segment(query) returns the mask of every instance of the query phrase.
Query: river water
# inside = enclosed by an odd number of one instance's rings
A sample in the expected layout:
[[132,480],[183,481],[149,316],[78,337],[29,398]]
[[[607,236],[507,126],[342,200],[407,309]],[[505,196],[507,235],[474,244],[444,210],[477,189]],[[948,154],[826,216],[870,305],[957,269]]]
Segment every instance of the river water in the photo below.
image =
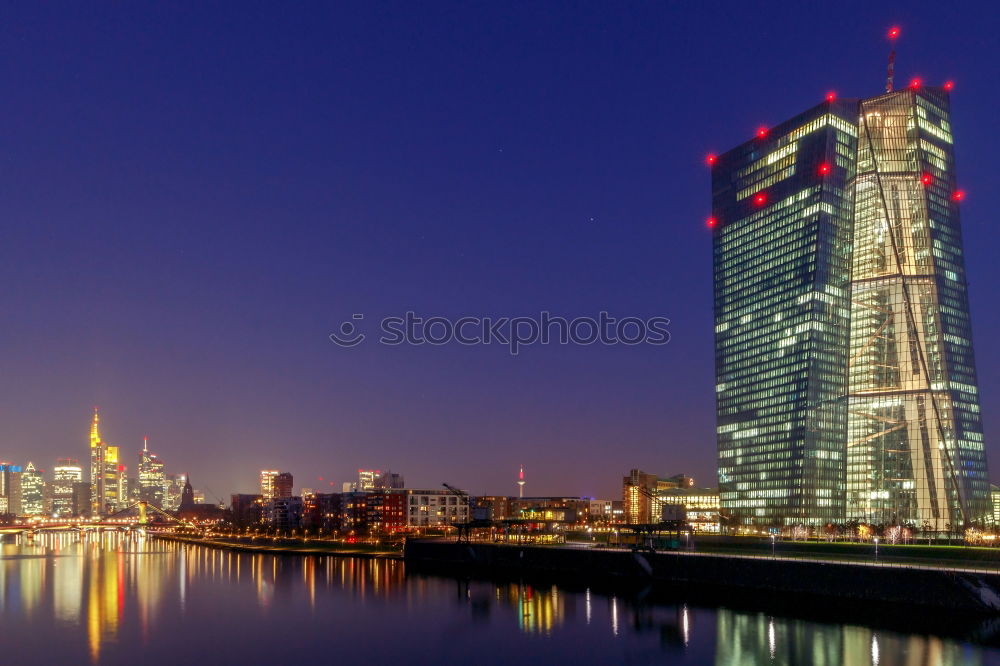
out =
[[166,542],[134,534],[75,535],[66,533],[33,538],[7,536],[0,549],[0,661],[5,664],[269,664],[566,664],[810,664],[893,665],[1000,664],[1000,622],[968,621],[936,633],[934,613],[922,615],[921,630],[913,630],[904,618],[849,612],[816,620],[816,609],[784,604],[780,613],[744,603],[738,608],[683,598],[665,600],[645,590],[607,591],[534,582],[474,580],[408,573],[400,561],[245,554]]

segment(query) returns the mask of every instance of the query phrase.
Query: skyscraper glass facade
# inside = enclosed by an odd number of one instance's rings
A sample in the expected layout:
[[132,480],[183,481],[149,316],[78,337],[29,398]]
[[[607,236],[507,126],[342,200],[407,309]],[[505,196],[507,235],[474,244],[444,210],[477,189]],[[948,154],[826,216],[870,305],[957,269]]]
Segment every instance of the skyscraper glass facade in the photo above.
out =
[[866,100],[829,100],[717,158],[713,170],[713,232],[719,474],[721,507],[745,525],[822,524],[847,520],[907,523],[938,530],[984,517],[989,504],[955,188],[947,93],[941,88],[907,89]]
[[852,278],[851,354],[849,363],[848,502],[848,519],[884,524],[907,523],[938,531],[984,517],[988,512],[989,494],[974,361],[956,192],[948,94],[940,88],[905,89],[860,102],[858,166],[854,181],[855,211]]
[[855,102],[844,100],[823,103],[719,157],[713,171],[715,321],[720,498],[723,506],[743,521],[759,524],[822,523],[840,518],[844,500],[844,433],[846,425],[845,376],[849,306],[849,250],[852,202],[847,191],[856,147]]

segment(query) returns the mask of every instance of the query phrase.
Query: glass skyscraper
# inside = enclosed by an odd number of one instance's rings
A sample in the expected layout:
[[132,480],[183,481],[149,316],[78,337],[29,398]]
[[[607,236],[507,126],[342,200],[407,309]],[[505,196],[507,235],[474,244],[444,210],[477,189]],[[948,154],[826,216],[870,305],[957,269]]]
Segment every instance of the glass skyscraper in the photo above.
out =
[[988,495],[957,208],[946,90],[916,87],[863,100],[829,100],[714,159],[712,183],[719,478],[721,507],[746,525],[820,525],[848,520],[941,529],[979,519],[987,512]]
[[846,367],[849,329],[850,243],[852,201],[848,191],[856,148],[856,101],[830,100],[776,127],[759,131],[756,138],[717,158],[713,171],[714,278],[719,476],[721,505],[744,522],[770,526],[793,523],[820,524],[841,518],[845,495]]
[[860,102],[858,162],[853,188],[856,206],[853,235],[851,336],[847,452],[847,519],[885,524],[906,523],[937,531],[979,520],[988,513],[989,495],[958,211],[961,192],[956,189],[948,93],[942,88],[911,87]]

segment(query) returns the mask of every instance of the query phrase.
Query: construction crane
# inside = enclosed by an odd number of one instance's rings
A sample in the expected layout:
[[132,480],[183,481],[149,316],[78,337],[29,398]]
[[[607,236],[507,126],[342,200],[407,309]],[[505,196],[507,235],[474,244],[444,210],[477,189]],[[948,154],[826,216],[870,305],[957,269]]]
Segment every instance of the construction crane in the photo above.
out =
[[[637,541],[632,550],[638,550],[642,547],[639,542],[640,537],[645,544],[644,549],[654,552],[653,537],[654,533],[666,530],[676,531],[679,539],[681,531],[687,526],[685,519],[676,519],[664,520],[662,515],[656,516],[650,515],[651,522],[647,523],[626,525],[626,528],[636,533]],[[641,494],[650,500],[651,512],[655,509],[657,504],[662,504],[663,500],[647,487],[640,485],[633,486]]]
[[458,497],[460,502],[464,501],[468,503],[469,516],[466,522],[462,523],[455,523],[454,525],[457,529],[457,540],[460,544],[464,541],[467,544],[470,540],[471,529],[477,521],[471,519],[473,499],[468,493],[443,481],[442,486],[452,494]]

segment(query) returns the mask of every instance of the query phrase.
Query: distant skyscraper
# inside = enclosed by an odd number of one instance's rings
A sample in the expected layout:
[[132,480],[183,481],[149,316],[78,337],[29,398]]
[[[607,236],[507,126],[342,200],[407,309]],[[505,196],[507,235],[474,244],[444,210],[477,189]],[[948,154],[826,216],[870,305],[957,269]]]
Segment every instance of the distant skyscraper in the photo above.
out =
[[376,486],[376,480],[381,474],[380,470],[368,470],[358,469],[358,476],[357,491],[367,491],[374,490]]
[[194,491],[189,478],[186,478],[184,483],[178,510],[180,512],[188,512],[194,509],[195,501]]
[[405,485],[404,478],[402,475],[387,470],[378,474],[374,480],[374,484],[373,489],[378,490],[403,489]]
[[90,435],[90,473],[92,505],[91,513],[95,516],[105,515],[114,511],[126,501],[125,467],[119,461],[119,447],[109,445],[102,440],[99,430],[99,417],[98,410],[95,406]]
[[293,491],[293,475],[288,472],[284,472],[277,475],[273,478],[273,495],[272,499],[286,499],[292,497]]
[[148,438],[144,437],[143,449],[140,454],[138,470],[138,498],[156,506],[162,508],[164,499],[164,464],[155,454],[148,452]]
[[21,494],[21,481],[22,467],[6,463],[0,463],[0,514],[20,515],[22,511]]
[[73,459],[59,459],[53,470],[53,481],[51,485],[52,509],[52,514],[57,517],[72,517],[77,515],[74,505],[74,485],[83,482],[83,470],[78,461]]
[[280,474],[279,470],[262,470],[260,473],[260,482],[261,494],[265,502],[272,500],[274,496],[273,482],[275,477]]
[[45,482],[42,473],[36,469],[33,463],[29,461],[25,467],[21,477],[22,507],[21,511],[22,515],[37,516],[44,515]]
[[169,511],[178,511],[181,500],[183,489],[187,481],[186,475],[182,474],[165,474],[164,478],[163,505],[163,509]]
[[73,483],[72,488],[72,515],[76,517],[89,517],[89,513],[91,509],[91,486],[88,482],[82,481]]
[[759,130],[756,138],[712,160],[713,228],[719,478],[722,507],[745,524],[824,524],[849,518],[880,523],[912,523],[939,529],[981,518],[987,512],[988,494],[958,218],[947,94],[944,88],[915,87],[865,100],[829,100],[775,127]]

